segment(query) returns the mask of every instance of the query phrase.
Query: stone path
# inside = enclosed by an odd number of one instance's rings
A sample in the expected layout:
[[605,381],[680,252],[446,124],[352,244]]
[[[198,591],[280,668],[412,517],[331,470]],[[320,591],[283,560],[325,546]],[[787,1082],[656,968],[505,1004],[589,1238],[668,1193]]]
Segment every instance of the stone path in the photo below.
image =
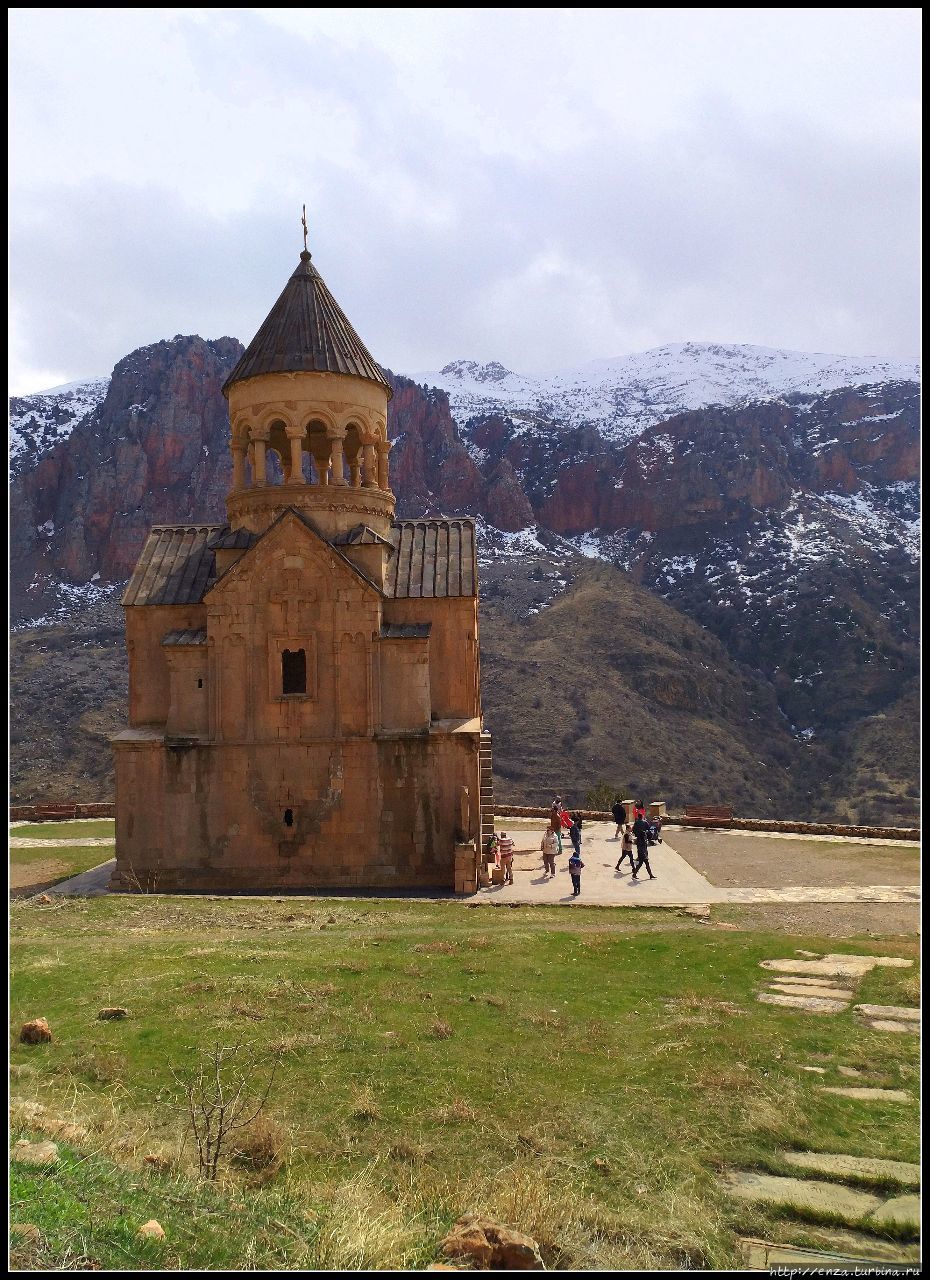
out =
[[[875,967],[912,967],[913,961],[903,958],[845,954],[829,954],[822,957],[803,950],[792,957],[760,961],[760,967],[785,976],[768,981],[769,990],[757,994],[758,1001],[813,1013],[837,1013],[847,1009],[854,996],[852,986]],[[920,1010],[893,1006],[876,1006],[864,1004],[855,1006],[874,1029],[919,1032]]]
[[919,1196],[912,1194],[888,1196],[845,1186],[841,1183],[757,1173],[749,1171],[731,1170],[722,1177],[723,1188],[733,1197],[817,1214],[830,1213],[855,1226],[880,1229],[890,1223],[909,1227],[916,1231],[919,1227]]
[[826,834],[794,833],[749,829],[715,828],[683,828],[674,824],[669,824],[662,829],[664,833],[673,833],[677,830],[712,830],[715,836],[732,837],[742,837],[751,836],[765,839],[826,842],[834,843],[900,847],[913,850],[920,847],[920,842],[900,839],[860,836],[856,837]]
[[89,837],[84,839],[76,838],[49,839],[22,837],[11,837],[8,842],[10,848],[72,847],[115,846],[115,837]]

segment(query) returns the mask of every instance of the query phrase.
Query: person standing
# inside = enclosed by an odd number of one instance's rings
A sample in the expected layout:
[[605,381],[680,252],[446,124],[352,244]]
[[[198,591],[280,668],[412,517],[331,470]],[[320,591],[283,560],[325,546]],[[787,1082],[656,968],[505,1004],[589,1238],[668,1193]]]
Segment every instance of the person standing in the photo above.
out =
[[513,853],[514,847],[513,840],[508,837],[506,833],[502,832],[498,844],[500,853],[501,865],[504,872],[504,884],[513,884]]
[[557,835],[549,826],[543,836],[541,847],[543,856],[543,863],[544,875],[550,875],[555,876],[555,858],[558,851]]
[[551,829],[556,835],[559,856],[562,852],[562,843],[561,834],[562,824],[561,820],[562,810],[562,798],[557,796],[553,802],[551,809],[550,825]]
[[631,871],[635,869],[634,842],[632,831],[630,825],[625,824],[622,840],[622,849],[620,857],[614,870],[619,872],[623,861],[628,858],[629,860]]
[[581,872],[585,865],[576,850],[569,859],[568,864],[568,868],[571,878],[573,886],[573,896],[579,896],[581,888]]
[[612,807],[612,813],[614,820],[617,825],[614,840],[620,839],[621,831],[627,820],[626,812],[619,797],[616,797]]
[[569,829],[569,833],[572,843],[574,852],[576,856],[580,856],[581,840],[581,829],[583,824],[583,820],[580,813],[576,812],[570,815],[571,823]]
[[633,825],[632,833],[636,843],[637,853],[637,862],[632,873],[632,879],[637,879],[639,870],[645,865],[650,879],[655,879],[648,860],[648,825],[643,816],[637,818]]

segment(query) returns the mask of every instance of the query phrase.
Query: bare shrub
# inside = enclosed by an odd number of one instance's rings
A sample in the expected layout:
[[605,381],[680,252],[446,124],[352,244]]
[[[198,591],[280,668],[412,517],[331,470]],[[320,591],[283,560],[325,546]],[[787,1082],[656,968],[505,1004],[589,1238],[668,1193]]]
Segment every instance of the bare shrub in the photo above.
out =
[[[223,1046],[217,1044],[203,1052],[198,1062],[186,1072],[171,1067],[172,1075],[183,1094],[191,1133],[197,1146],[200,1176],[212,1180],[216,1178],[220,1159],[229,1145],[232,1133],[247,1129],[265,1108],[280,1060],[274,1057],[269,1067],[247,1053],[241,1045]],[[266,1070],[268,1074],[263,1084],[261,1078]]]

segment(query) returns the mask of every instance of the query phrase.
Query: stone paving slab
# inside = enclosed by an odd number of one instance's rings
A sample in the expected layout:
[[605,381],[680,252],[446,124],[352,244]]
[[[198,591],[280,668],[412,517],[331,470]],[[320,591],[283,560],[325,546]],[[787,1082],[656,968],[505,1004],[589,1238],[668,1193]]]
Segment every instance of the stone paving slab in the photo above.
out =
[[770,984],[771,990],[790,995],[801,996],[820,997],[848,1002],[854,997],[852,991],[824,985],[798,985],[788,982],[774,982]]
[[807,995],[799,996],[775,994],[763,992],[758,994],[757,998],[760,1002],[792,1008],[807,1012],[820,1013],[836,1013],[841,1012],[848,1008],[848,1001],[818,997]]
[[868,1226],[886,1226],[890,1225],[911,1227],[916,1230],[920,1228],[920,1195],[913,1194],[897,1197],[886,1202],[868,1218]]
[[899,1090],[869,1087],[820,1086],[820,1091],[853,1099],[868,1101],[896,1101],[905,1102],[911,1100],[911,1096],[905,1091]]
[[919,1025],[911,1022],[904,1022],[891,1020],[878,1019],[869,1021],[869,1025],[872,1029],[897,1033],[902,1033],[916,1035],[920,1035],[920,1030]]
[[861,978],[874,967],[911,967],[914,961],[895,957],[830,954],[819,960],[807,960],[790,958],[759,961],[761,967],[778,972],[806,976]]
[[902,1021],[908,1021],[919,1022],[921,1014],[919,1008],[894,1006],[886,1006],[866,1004],[856,1004],[855,1010],[869,1017],[886,1018]]
[[[867,1270],[896,1272],[908,1265],[908,1257],[895,1246],[889,1248],[885,1243],[862,1236],[851,1241],[861,1250],[856,1254],[817,1250],[804,1247],[744,1238],[740,1242],[748,1270],[767,1271],[771,1274],[829,1274],[833,1271],[843,1273]],[[849,1232],[848,1237],[855,1237],[855,1233]],[[911,1264],[914,1270],[919,1270],[915,1264]]]
[[913,1163],[878,1158],[860,1157],[843,1154],[820,1153],[809,1151],[787,1151],[780,1154],[788,1164],[818,1172],[853,1179],[892,1178],[906,1186],[920,1186],[920,1166]]
[[788,1206],[803,1210],[832,1213],[850,1222],[860,1222],[883,1205],[881,1198],[873,1194],[834,1183],[734,1170],[728,1173],[723,1180],[724,1189],[734,1197],[768,1204]]

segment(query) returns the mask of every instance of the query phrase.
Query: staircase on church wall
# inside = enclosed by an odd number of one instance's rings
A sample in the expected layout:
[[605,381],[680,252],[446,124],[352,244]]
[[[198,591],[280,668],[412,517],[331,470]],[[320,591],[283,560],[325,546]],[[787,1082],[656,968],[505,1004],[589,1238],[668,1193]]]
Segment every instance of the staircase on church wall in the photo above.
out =
[[480,736],[479,749],[479,800],[480,822],[480,847],[482,852],[487,841],[494,831],[494,802],[492,764],[492,736],[490,732],[482,732]]

